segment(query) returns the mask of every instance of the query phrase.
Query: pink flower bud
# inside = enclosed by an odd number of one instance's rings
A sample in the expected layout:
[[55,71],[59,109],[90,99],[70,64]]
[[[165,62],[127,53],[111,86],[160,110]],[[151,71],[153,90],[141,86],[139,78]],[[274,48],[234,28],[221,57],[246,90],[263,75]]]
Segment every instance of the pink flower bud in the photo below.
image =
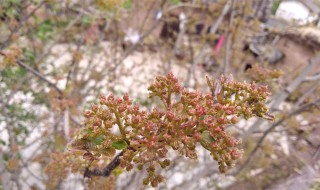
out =
[[196,109],[196,115],[198,116],[202,116],[202,115],[206,114],[206,111],[204,107],[202,106],[197,106]]
[[173,112],[171,111],[167,111],[166,114],[166,118],[170,121],[172,121],[173,120],[175,116]]
[[226,123],[226,119],[221,117],[217,119],[217,122],[220,124],[225,124]]
[[99,108],[97,105],[93,104],[91,105],[91,109],[93,112],[97,112]]

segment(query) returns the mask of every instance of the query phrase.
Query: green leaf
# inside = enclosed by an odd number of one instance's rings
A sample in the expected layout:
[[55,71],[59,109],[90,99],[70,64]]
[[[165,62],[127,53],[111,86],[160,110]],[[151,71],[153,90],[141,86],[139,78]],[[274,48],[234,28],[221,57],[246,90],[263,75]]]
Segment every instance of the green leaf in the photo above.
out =
[[92,134],[93,132],[94,131],[90,129],[86,129],[82,131],[84,132],[82,133]]
[[82,20],[82,22],[84,25],[88,25],[92,23],[92,19],[91,16],[84,16]]
[[170,3],[177,4],[178,4],[182,1],[178,0],[170,0]]
[[104,135],[100,135],[96,137],[91,140],[97,145],[101,145],[102,143],[105,139]]
[[122,150],[127,148],[128,145],[127,145],[126,141],[122,140],[123,141],[117,141],[113,142],[112,146],[116,149],[118,150]]
[[40,38],[43,42],[44,41],[52,37],[52,35],[54,27],[54,23],[48,20],[44,22],[38,27],[37,35],[39,39]]
[[3,159],[4,161],[8,161],[10,157],[9,154],[5,154],[7,153],[3,154]]
[[118,177],[123,171],[122,168],[118,167],[112,171],[112,175],[113,174]]
[[211,136],[209,131],[203,131],[201,134],[202,138],[206,141],[209,142],[213,142],[216,140]]
[[209,143],[213,142],[216,140],[211,136],[209,131],[203,131],[201,134],[202,139],[200,143],[205,149],[210,150],[209,145]]
[[5,145],[6,145],[6,142],[4,140],[0,139],[0,144]]

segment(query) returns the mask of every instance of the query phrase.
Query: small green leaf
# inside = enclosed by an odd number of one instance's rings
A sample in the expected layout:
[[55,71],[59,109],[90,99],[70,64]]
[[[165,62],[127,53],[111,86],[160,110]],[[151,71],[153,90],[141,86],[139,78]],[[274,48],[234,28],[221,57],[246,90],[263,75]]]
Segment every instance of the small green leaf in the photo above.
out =
[[82,131],[84,132],[82,133],[92,134],[93,132],[94,131],[90,129],[86,129]]
[[117,168],[112,171],[112,172],[115,176],[119,176],[123,171],[122,168],[118,167]]
[[209,131],[203,131],[201,134],[202,138],[206,141],[209,142],[213,142],[216,140],[211,136]]
[[122,150],[127,148],[127,144],[126,141],[122,140],[123,141],[117,141],[113,142],[112,146],[116,149],[118,150]]
[[97,145],[101,145],[102,143],[105,139],[104,135],[100,135],[96,137],[91,140]]
[[92,18],[90,16],[86,16],[82,19],[82,23],[86,25],[88,25],[92,23]]
[[200,143],[205,149],[210,150],[209,145],[211,144],[208,144],[215,141],[215,139],[211,136],[209,131],[203,131],[201,134],[202,139]]
[[3,159],[4,161],[8,161],[10,157],[9,155],[5,153],[4,155],[3,153]]
[[6,142],[4,140],[0,139],[0,144],[5,145],[6,145]]
[[174,4],[178,4],[182,1],[178,0],[170,0],[170,3]]

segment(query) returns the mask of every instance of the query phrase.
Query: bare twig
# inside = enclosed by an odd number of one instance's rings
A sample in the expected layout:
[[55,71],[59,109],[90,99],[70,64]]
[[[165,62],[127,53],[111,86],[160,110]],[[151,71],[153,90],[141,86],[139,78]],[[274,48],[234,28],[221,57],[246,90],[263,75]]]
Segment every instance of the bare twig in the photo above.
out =
[[231,30],[234,20],[235,14],[235,0],[232,0],[231,7],[231,16],[230,18],[228,31],[226,35],[227,41],[226,40],[225,52],[225,56],[223,68],[223,73],[226,75],[228,73],[228,69],[231,55],[232,51],[231,49],[232,47],[232,38],[233,32]]
[[30,67],[19,60],[17,60],[16,63],[20,66],[28,71],[39,78],[40,79],[44,81],[52,88],[57,92],[58,92],[61,97],[63,94],[62,90],[61,90],[53,83],[46,78],[40,73],[36,71]]
[[318,74],[315,74],[311,76],[306,77],[304,81],[316,81],[320,79],[320,73],[316,73]]

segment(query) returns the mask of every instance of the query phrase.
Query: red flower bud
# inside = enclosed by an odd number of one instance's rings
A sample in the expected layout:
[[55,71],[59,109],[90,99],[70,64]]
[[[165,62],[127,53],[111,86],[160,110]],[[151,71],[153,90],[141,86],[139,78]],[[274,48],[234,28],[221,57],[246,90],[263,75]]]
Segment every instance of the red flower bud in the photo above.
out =
[[170,121],[172,121],[173,120],[175,116],[173,112],[171,111],[167,111],[166,114],[166,118]]
[[225,124],[226,123],[226,119],[221,117],[217,119],[217,122],[220,124]]

